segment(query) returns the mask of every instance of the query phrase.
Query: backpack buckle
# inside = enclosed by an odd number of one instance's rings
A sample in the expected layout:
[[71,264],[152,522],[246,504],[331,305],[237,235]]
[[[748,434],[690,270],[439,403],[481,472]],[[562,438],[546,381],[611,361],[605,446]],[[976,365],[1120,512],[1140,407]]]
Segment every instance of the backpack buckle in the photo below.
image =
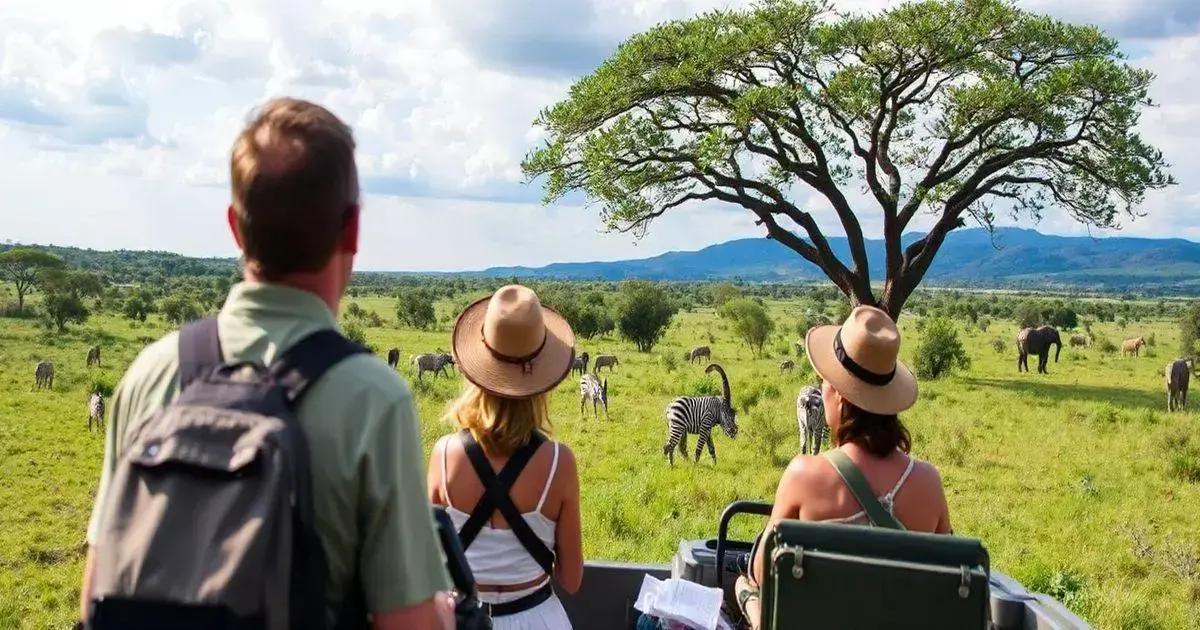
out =
[[970,591],[969,582],[970,584],[970,572],[969,567],[965,565],[960,565],[961,577],[960,585],[958,588],[958,594],[960,598],[964,599],[968,598]]

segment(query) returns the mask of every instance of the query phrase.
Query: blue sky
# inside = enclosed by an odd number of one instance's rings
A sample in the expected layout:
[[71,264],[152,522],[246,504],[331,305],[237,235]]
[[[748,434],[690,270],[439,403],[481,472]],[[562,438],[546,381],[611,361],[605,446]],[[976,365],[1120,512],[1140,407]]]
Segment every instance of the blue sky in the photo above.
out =
[[[644,256],[760,234],[748,212],[710,205],[681,208],[658,221],[644,239],[601,232],[597,212],[573,201],[549,208],[540,205],[540,188],[523,184],[519,160],[542,136],[530,125],[539,110],[564,96],[572,81],[594,67],[627,36],[660,21],[742,2],[711,0],[370,0],[354,2],[193,0],[187,2],[124,0],[120,3],[4,0],[0,31],[0,239],[99,248],[163,249],[196,255],[235,255],[223,222],[229,146],[250,108],[274,95],[296,95],[325,103],[355,128],[365,189],[366,228],[359,266],[368,269],[432,270]],[[1124,226],[1123,234],[1200,239],[1200,189],[1193,176],[1200,167],[1200,3],[1195,0],[1025,0],[1020,5],[1073,21],[1096,23],[1120,38],[1132,62],[1159,75],[1152,95],[1160,105],[1143,116],[1143,133],[1165,152],[1181,185],[1153,195],[1142,208],[1148,215]],[[1086,232],[1051,211],[1037,228],[1062,235]],[[890,4],[884,0],[838,2],[840,11],[871,10]]]

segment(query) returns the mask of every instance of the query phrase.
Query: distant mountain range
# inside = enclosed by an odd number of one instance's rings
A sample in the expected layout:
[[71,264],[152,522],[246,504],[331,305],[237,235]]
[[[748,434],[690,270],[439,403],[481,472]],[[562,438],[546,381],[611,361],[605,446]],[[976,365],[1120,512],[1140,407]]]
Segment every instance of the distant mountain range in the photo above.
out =
[[[1118,237],[1095,238],[1054,236],[1020,228],[998,228],[993,235],[980,228],[955,230],[947,237],[925,279],[925,285],[1003,288],[1072,288],[1098,290],[1136,290],[1155,293],[1200,293],[1200,243],[1179,239],[1157,239]],[[679,281],[712,280],[740,280],[752,282],[784,282],[824,280],[823,272],[788,248],[769,239],[740,239],[688,252],[671,252],[644,259],[607,262],[557,263],[542,267],[493,267],[469,275],[568,280],[618,280],[630,278]],[[885,254],[883,240],[867,240],[868,259],[874,279],[882,280]],[[843,261],[851,260],[846,238],[831,238],[831,247]],[[923,236],[914,232],[903,237],[906,244]]]

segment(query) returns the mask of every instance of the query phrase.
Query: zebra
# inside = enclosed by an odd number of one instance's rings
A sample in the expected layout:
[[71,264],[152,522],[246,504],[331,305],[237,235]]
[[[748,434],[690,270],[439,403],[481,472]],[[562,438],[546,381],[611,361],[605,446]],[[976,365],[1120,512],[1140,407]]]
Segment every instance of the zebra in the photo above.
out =
[[579,382],[580,400],[580,414],[583,415],[586,401],[590,400],[593,405],[594,418],[598,418],[597,403],[602,404],[605,410],[606,419],[609,419],[608,406],[607,383],[607,378],[602,383],[599,378],[592,374],[584,374]]
[[588,352],[583,352],[573,360],[571,368],[572,373],[578,372],[582,376],[586,373],[590,361]]
[[601,354],[595,357],[593,372],[598,374],[600,369],[607,366],[610,370],[610,372],[614,370],[615,366],[619,363],[618,358],[614,355]]
[[821,393],[816,387],[806,386],[800,390],[796,403],[796,409],[802,454],[807,454],[811,451],[813,455],[819,454],[822,445],[828,434],[828,427],[825,420],[823,401]]
[[789,359],[781,362],[779,368],[780,374],[785,372],[791,373],[795,366],[795,362]]
[[413,358],[414,366],[417,371],[417,376],[418,380],[422,380],[423,373],[429,371],[449,377],[445,370],[447,365],[453,366],[453,359],[451,355],[444,353],[424,353]]
[[398,365],[400,357],[400,352],[398,348],[393,347],[388,351],[387,358],[387,363],[390,368],[395,369]]
[[692,349],[688,355],[688,359],[689,363],[694,363],[699,360],[711,360],[711,350],[709,346],[699,346]]
[[736,412],[732,407],[729,381],[725,372],[718,364],[712,363],[706,368],[705,373],[716,371],[721,376],[723,385],[723,396],[686,396],[677,398],[668,405],[665,413],[667,422],[668,438],[663,448],[663,452],[673,467],[674,453],[677,446],[684,459],[688,459],[686,435],[690,433],[698,435],[698,442],[695,451],[695,461],[698,462],[703,451],[706,447],[715,465],[716,457],[711,432],[714,425],[718,423],[729,438],[735,439],[738,432],[736,421]]
[[88,351],[86,359],[86,364],[88,368],[94,365],[98,367],[101,365],[101,352],[100,347],[97,345],[91,347]]
[[35,389],[39,390],[43,388],[49,389],[53,389],[54,373],[54,368],[53,363],[43,360],[36,365],[35,372]]
[[91,432],[93,423],[94,422],[98,431],[103,429],[105,410],[105,402],[102,394],[98,392],[94,392],[90,397],[88,404],[88,431]]

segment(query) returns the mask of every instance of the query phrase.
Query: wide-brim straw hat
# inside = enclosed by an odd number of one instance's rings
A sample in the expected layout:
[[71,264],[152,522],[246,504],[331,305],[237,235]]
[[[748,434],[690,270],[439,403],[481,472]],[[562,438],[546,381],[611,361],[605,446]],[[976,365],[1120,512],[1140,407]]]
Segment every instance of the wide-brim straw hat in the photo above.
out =
[[852,404],[868,412],[883,415],[897,414],[913,406],[918,397],[918,384],[911,370],[898,360],[900,345],[900,335],[895,323],[883,310],[861,305],[853,310],[843,325],[814,327],[806,333],[805,345],[808,358],[815,371]]
[[452,351],[458,368],[467,380],[493,395],[517,399],[527,398],[549,391],[567,377],[575,356],[575,337],[565,318],[553,309],[542,305],[533,290],[519,285],[509,285],[467,307],[458,318],[452,336]]

